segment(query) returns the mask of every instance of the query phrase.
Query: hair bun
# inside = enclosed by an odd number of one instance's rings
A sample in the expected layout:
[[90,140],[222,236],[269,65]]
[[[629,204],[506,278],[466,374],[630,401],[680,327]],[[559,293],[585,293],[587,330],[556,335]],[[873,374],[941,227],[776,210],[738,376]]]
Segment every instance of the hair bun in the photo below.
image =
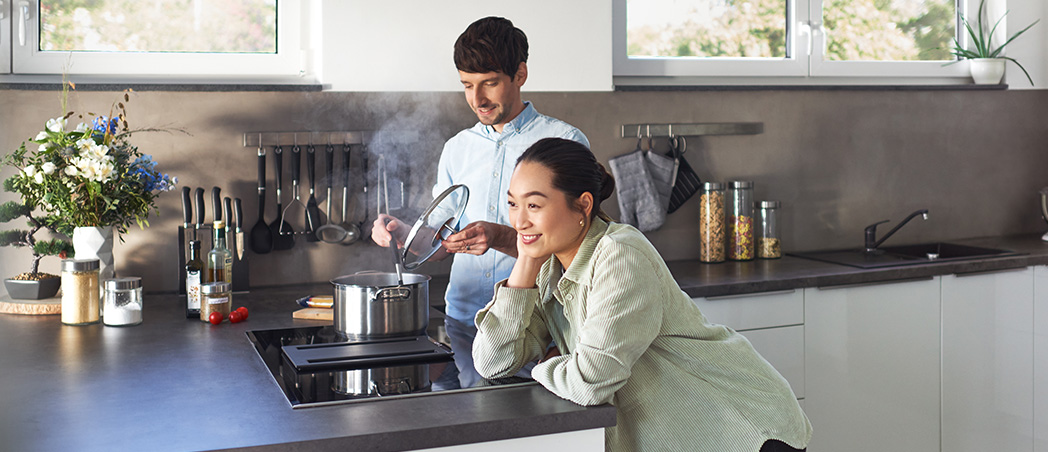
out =
[[599,197],[598,204],[611,197],[615,190],[615,180],[614,178],[601,163],[597,162],[597,166],[602,173],[601,186]]

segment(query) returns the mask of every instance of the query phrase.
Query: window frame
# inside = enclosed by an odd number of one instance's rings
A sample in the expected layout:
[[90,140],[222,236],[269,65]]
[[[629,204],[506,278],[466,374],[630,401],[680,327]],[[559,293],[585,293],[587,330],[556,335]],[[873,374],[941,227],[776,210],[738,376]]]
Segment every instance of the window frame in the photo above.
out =
[[[29,1],[30,13],[25,45],[19,45],[16,31],[12,30],[10,48],[10,73],[14,75],[47,75],[62,74],[126,78],[131,77],[194,78],[202,77],[215,78],[299,78],[309,73],[304,43],[308,42],[305,33],[304,19],[309,17],[306,2],[301,0],[277,0],[277,52],[273,54],[251,54],[162,52],[111,52],[39,51],[39,0]],[[11,27],[16,20],[17,14],[12,14]],[[17,4],[21,0],[6,0]],[[11,7],[13,13],[18,5]]]
[[11,26],[13,21],[12,16],[14,12],[13,4],[15,0],[0,0],[0,75],[5,74],[10,74],[11,70],[11,49],[13,45],[14,34],[12,33]]
[[[780,59],[761,59],[723,58],[709,59],[691,58],[679,59],[671,57],[657,58],[628,58],[626,40],[626,0],[613,0],[613,78],[616,85],[774,85],[797,84],[811,85],[828,84],[880,85],[887,84],[959,84],[970,83],[968,62],[963,60],[947,65],[939,61],[832,61],[824,59],[827,37],[821,26],[823,0],[787,0],[787,22],[794,25],[787,27],[787,54],[792,57]],[[958,9],[966,11],[969,1],[955,0]],[[964,32],[958,18],[958,32]],[[960,33],[964,45],[965,35]]]

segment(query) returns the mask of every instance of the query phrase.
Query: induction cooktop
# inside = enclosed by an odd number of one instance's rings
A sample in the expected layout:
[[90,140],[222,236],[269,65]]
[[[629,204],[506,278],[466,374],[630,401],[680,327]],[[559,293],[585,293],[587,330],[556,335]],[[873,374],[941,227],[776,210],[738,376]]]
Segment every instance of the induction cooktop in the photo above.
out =
[[426,336],[363,340],[348,340],[337,335],[333,325],[247,331],[247,336],[293,409],[340,404],[393,399],[537,384],[534,380],[517,377],[495,380],[483,380],[474,388],[460,388],[454,373],[445,373],[454,368],[453,351],[445,345]]

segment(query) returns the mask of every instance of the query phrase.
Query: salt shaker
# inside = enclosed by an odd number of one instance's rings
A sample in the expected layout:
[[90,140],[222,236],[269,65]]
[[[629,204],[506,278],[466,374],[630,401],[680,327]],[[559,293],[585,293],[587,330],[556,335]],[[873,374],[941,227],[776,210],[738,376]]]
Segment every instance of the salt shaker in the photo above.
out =
[[104,310],[103,323],[108,326],[131,326],[141,324],[143,320],[142,311],[143,303],[142,296],[141,279],[137,276],[105,280]]
[[66,259],[61,262],[61,284],[62,292],[61,303],[62,307],[61,322],[68,325],[85,325],[98,323],[100,316],[99,299],[100,301],[99,274],[100,263],[98,259]]

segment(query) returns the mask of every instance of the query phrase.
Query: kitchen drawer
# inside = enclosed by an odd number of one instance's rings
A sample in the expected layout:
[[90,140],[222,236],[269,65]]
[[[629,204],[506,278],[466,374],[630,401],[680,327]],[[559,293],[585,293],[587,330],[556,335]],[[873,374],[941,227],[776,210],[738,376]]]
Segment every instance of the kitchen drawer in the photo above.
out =
[[788,381],[797,398],[804,398],[805,379],[804,358],[804,325],[798,325],[789,327],[773,328],[747,331],[740,333],[746,337],[760,354]]
[[803,291],[799,290],[783,291],[758,293],[717,297],[697,298],[693,299],[709,322],[728,326],[738,331],[753,329],[804,324],[804,308]]

